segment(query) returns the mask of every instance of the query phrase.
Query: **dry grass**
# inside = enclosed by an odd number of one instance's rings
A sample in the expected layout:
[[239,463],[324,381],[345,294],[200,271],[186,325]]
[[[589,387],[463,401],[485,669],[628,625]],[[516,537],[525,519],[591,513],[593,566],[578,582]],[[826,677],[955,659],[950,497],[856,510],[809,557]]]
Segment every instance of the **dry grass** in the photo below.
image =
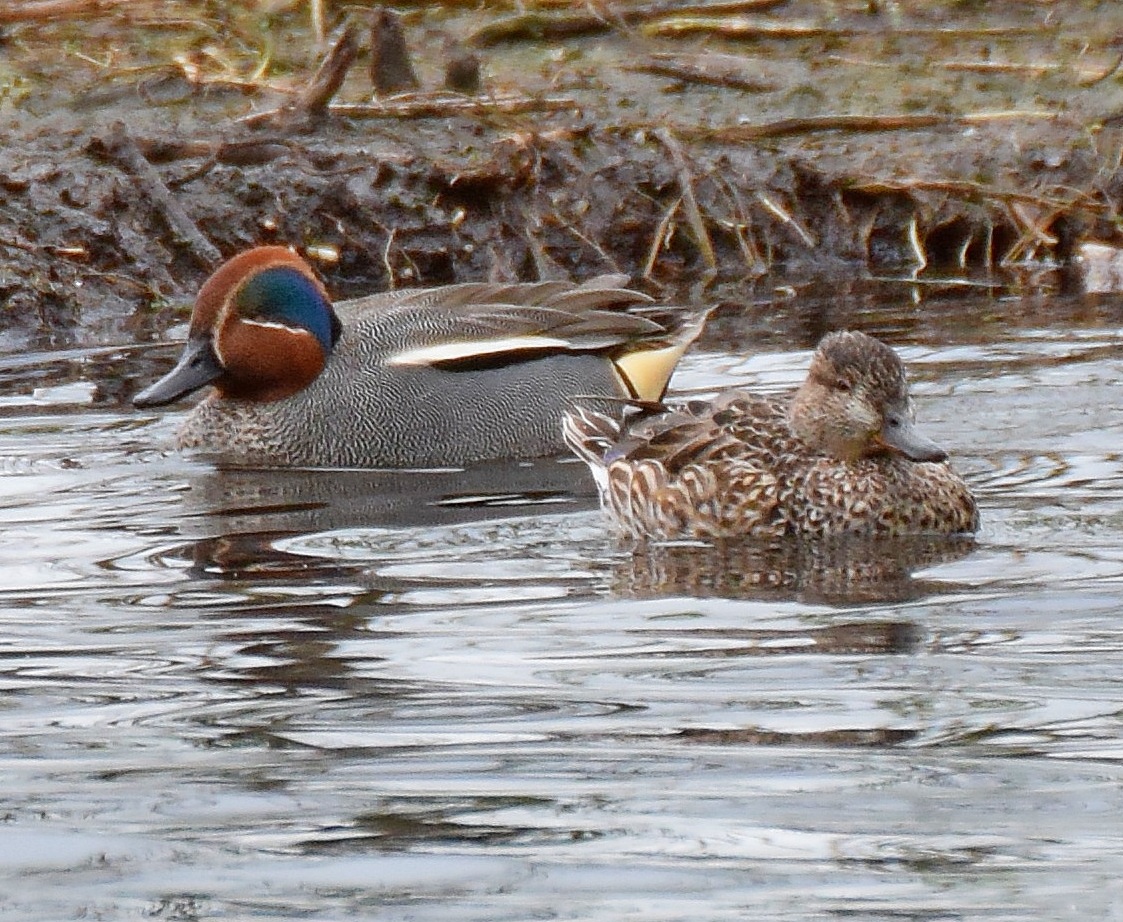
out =
[[[0,4],[6,43],[0,70],[0,112],[10,142],[0,156],[0,182],[10,199],[0,223],[0,252],[38,298],[110,297],[189,289],[216,258],[247,244],[275,239],[339,255],[328,270],[366,285],[623,270],[657,283],[753,277],[797,267],[907,266],[912,271],[986,272],[1009,265],[1062,263],[1084,239],[1116,239],[1122,226],[1123,87],[1116,36],[1123,31],[1123,10],[1115,2],[979,4],[942,0],[874,6],[863,0],[826,5],[809,0],[698,3],[532,0],[397,3],[420,87],[397,95],[373,93],[369,46],[373,3],[358,0],[31,0]],[[482,63],[482,90],[466,94],[445,89],[444,64],[464,53]],[[50,280],[61,265],[83,284],[72,289]]]

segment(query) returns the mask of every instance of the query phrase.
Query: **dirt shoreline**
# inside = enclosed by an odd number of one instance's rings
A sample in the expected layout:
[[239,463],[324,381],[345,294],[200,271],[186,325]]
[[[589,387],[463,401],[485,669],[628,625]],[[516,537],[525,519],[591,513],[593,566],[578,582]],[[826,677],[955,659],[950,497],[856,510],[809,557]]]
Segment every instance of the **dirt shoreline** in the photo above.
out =
[[[3,6],[3,116],[7,142],[0,154],[0,289],[4,305],[0,342],[6,350],[160,339],[216,261],[255,243],[283,242],[306,250],[340,298],[394,286],[489,278],[529,279],[622,271],[659,293],[711,287],[738,298],[789,275],[843,278],[886,270],[968,275],[1067,263],[1082,240],[1116,240],[1120,223],[1123,80],[1118,69],[1123,13],[1112,3],[957,4],[836,4],[710,4],[713,14],[669,12],[649,4],[525,3],[526,13],[498,2],[478,11],[450,3],[398,8],[421,87],[406,94],[371,96],[369,13],[357,4],[249,3],[244,4],[72,2],[69,18],[21,19]],[[339,40],[346,15],[353,24],[351,61],[331,88],[315,72]],[[446,61],[482,62],[482,90],[468,95],[443,89]]]

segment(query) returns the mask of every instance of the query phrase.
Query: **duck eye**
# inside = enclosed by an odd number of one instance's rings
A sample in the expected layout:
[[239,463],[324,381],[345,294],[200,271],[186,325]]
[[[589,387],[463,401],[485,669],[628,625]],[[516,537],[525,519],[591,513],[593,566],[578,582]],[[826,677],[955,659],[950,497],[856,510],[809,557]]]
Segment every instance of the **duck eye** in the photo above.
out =
[[851,393],[852,387],[849,383],[845,381],[840,380],[835,383],[835,388],[840,391],[846,393]]

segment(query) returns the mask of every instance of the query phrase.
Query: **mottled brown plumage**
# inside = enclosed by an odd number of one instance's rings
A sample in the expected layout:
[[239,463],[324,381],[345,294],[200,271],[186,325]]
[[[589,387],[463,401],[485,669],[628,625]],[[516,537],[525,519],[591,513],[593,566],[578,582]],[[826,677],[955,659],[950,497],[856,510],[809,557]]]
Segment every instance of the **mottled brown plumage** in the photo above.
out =
[[610,417],[582,408],[566,416],[565,441],[591,468],[600,489],[602,505],[623,532],[637,538],[669,539],[857,533],[875,535],[973,532],[977,527],[977,508],[966,483],[946,464],[946,454],[914,429],[904,367],[894,351],[866,334],[846,332],[827,335],[813,356],[806,382],[787,400],[731,390],[708,402],[694,402],[639,419],[623,427]]

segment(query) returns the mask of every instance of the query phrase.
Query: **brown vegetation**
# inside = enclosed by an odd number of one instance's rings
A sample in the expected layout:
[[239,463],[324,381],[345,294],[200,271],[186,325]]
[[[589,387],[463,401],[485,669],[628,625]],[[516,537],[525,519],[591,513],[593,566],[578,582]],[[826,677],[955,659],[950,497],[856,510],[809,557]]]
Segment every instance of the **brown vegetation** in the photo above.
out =
[[332,290],[345,296],[389,286],[489,277],[585,276],[610,269],[670,287],[703,282],[744,294],[755,280],[788,273],[937,272],[965,275],[1067,260],[1080,241],[1118,236],[1123,144],[1122,13],[1114,2],[979,4],[934,0],[917,4],[776,2],[632,3],[621,0],[400,4],[392,21],[372,4],[323,0],[168,1],[38,0],[0,5],[5,51],[0,88],[7,143],[0,155],[0,280],[6,327],[57,342],[73,336],[110,341],[161,329],[173,315],[157,308],[186,299],[217,260],[256,242],[287,242],[317,257]]

